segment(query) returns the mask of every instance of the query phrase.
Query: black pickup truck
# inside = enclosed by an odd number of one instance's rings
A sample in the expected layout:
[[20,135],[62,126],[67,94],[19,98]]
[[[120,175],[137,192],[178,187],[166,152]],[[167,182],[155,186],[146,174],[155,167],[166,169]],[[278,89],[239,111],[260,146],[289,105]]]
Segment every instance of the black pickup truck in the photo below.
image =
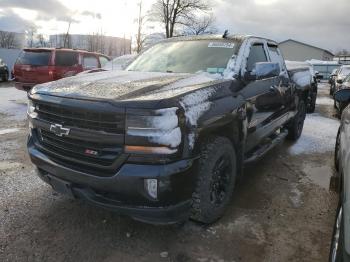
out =
[[241,174],[245,163],[255,161],[286,138],[295,140],[300,137],[305,119],[307,91],[292,81],[276,42],[262,38],[247,36],[201,36],[169,39],[153,46],[140,55],[126,70],[95,73],[72,77],[50,83],[35,86],[29,93],[28,113],[30,130],[28,149],[32,161],[37,168],[39,176],[57,191],[145,222],[160,224],[176,223],[190,218],[205,223],[212,223],[221,217],[230,201],[235,185],[236,178]]

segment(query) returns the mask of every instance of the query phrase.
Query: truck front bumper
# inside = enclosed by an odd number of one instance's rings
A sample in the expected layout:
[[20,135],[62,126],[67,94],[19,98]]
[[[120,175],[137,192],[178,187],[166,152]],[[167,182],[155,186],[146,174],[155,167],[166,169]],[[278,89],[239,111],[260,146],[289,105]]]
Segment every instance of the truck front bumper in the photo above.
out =
[[[126,163],[117,171],[115,175],[107,177],[101,177],[88,174],[69,168],[54,161],[36,148],[31,138],[28,141],[28,150],[31,160],[37,168],[39,177],[44,181],[53,187],[53,189],[61,193],[67,194],[75,198],[84,200],[91,204],[129,216],[136,220],[154,224],[171,224],[185,220],[189,218],[194,181],[194,177],[195,159],[188,159],[168,164],[150,165],[145,165]],[[158,196],[155,200],[148,194],[144,183],[145,179],[157,179],[158,183]]]

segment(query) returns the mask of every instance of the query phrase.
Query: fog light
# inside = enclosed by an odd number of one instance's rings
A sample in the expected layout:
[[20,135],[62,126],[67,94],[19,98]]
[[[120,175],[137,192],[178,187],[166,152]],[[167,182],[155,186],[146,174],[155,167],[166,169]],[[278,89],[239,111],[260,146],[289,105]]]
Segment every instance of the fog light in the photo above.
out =
[[157,199],[158,191],[158,183],[157,179],[145,179],[145,188],[147,192],[153,199]]

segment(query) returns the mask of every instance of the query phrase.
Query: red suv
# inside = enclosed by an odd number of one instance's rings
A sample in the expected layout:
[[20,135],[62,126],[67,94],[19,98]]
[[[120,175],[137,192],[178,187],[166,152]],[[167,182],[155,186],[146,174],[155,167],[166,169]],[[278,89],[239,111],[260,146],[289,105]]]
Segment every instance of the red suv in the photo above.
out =
[[66,77],[72,76],[84,71],[103,67],[110,59],[109,57],[101,54],[78,50],[66,49],[40,48],[31,48],[29,49],[24,49],[18,58],[14,67],[14,75],[16,83],[16,88],[22,90],[29,91],[34,85],[57,80]]

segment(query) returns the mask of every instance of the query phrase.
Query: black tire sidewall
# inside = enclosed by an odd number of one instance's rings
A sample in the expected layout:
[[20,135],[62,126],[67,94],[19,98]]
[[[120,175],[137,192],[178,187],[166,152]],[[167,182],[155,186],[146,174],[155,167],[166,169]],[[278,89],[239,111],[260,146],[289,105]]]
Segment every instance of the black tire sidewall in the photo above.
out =
[[288,137],[291,140],[296,140],[301,136],[306,116],[306,106],[305,101],[301,99],[299,102],[298,107],[298,111],[297,113],[290,124],[290,125],[288,129],[289,132]]
[[[201,147],[201,157],[199,161],[196,191],[197,199],[193,200],[197,202],[195,213],[192,219],[205,223],[213,223],[222,216],[227,206],[231,199],[236,181],[237,169],[237,159],[236,152],[230,140],[223,137],[214,137],[205,142]],[[231,167],[232,171],[229,182],[225,198],[219,206],[212,203],[210,198],[211,194],[211,184],[213,176],[213,169],[218,160],[226,154],[231,160]]]

